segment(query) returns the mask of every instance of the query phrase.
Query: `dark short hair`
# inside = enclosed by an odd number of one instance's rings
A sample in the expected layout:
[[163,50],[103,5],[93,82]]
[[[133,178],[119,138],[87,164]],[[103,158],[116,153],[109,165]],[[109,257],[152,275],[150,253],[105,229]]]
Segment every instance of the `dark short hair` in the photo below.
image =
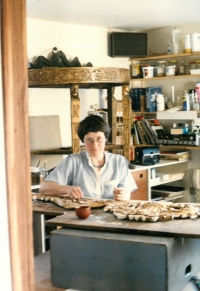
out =
[[81,141],[83,142],[84,138],[84,136],[90,132],[103,132],[107,140],[108,138],[111,130],[109,126],[101,116],[97,115],[90,115],[88,116],[80,122],[79,127],[78,125],[77,133]]

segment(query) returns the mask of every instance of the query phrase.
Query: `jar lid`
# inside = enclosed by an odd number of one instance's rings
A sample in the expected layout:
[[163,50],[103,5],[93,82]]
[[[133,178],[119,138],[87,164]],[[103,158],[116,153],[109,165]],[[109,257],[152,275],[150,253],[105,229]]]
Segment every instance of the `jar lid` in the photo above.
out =
[[140,64],[142,62],[140,61],[135,61],[135,60],[131,62],[134,64]]
[[142,67],[147,67],[151,65],[147,63],[145,64],[141,64]]
[[166,63],[166,61],[157,61],[157,63]]
[[200,63],[200,60],[195,60],[195,63]]
[[171,60],[168,62],[172,63],[176,63],[178,61],[176,60]]
[[33,173],[37,173],[40,172],[40,171],[39,167],[30,167],[30,171]]

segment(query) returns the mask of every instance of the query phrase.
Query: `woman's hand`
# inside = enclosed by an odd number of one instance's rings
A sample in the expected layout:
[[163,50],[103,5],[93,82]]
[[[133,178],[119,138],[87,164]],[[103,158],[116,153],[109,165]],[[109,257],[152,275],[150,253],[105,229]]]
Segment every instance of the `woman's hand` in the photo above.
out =
[[80,188],[81,187],[75,186],[67,186],[67,193],[70,198],[77,199],[83,198],[83,194]]
[[122,200],[126,200],[127,192],[125,188],[114,188],[113,193],[114,199],[118,201]]

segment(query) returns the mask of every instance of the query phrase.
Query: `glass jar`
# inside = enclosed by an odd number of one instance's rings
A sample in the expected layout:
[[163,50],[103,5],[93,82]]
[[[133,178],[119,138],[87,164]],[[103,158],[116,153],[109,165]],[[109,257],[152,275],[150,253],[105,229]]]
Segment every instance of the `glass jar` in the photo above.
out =
[[185,71],[184,68],[184,63],[183,59],[180,63],[179,68],[179,75],[184,75]]
[[196,69],[196,63],[194,62],[189,62],[190,66],[190,70],[192,70]]
[[165,75],[165,71],[166,61],[158,61],[157,64],[157,76],[160,77],[166,76]]
[[184,67],[184,73],[185,75],[189,75],[190,73],[190,65],[189,64],[185,64]]
[[141,62],[139,61],[132,61],[131,66],[132,71],[131,76],[132,74],[132,78],[140,78],[142,77]]
[[196,66],[196,69],[200,69],[200,60],[196,60],[195,62]]
[[170,60],[169,62],[169,66],[174,66],[175,68],[175,75],[178,75],[178,61],[176,60]]

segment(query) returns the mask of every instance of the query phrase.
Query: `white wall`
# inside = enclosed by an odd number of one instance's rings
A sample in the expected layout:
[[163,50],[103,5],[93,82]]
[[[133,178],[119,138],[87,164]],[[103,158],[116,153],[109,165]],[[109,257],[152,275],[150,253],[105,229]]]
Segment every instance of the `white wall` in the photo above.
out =
[[[172,44],[172,39],[171,34],[172,30],[176,27],[169,26],[167,27],[159,28],[150,30],[146,33],[148,33],[148,55],[155,54],[159,54],[163,53],[163,54],[167,52],[167,46],[170,41]],[[184,26],[180,26],[177,28],[181,29],[183,37],[183,49],[184,47],[184,35],[187,34],[191,34],[196,32],[200,32],[199,27],[193,24],[189,24],[191,25]]]
[[[64,52],[67,58],[71,60],[75,57],[78,57],[82,65],[91,62],[94,67],[114,67],[129,68],[129,62],[128,58],[112,58],[108,56],[107,49],[107,40],[108,30],[104,28],[72,25],[39,20],[27,19],[27,40],[28,60],[34,63],[36,57],[42,55],[49,58],[51,55],[52,48],[55,47]],[[47,89],[29,88],[29,116],[48,115],[59,115],[61,128],[62,146],[71,146],[70,99],[70,94],[69,89]],[[102,106],[102,100],[105,100],[107,94],[106,90],[85,89],[81,89],[79,93],[81,101],[81,119],[86,116],[91,104],[99,104],[99,107]],[[121,88],[116,88],[116,97],[117,99],[121,98]]]

